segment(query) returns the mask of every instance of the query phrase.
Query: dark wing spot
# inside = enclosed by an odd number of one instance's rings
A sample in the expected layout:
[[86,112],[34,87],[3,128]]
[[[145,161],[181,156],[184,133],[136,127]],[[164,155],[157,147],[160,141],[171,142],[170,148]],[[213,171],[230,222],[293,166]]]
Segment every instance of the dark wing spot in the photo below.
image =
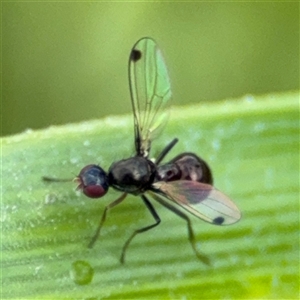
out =
[[216,217],[213,221],[214,224],[219,225],[224,224],[222,223],[226,220],[222,217]]
[[131,60],[135,62],[141,59],[142,55],[141,51],[137,50],[133,49],[135,50],[132,50],[131,55]]

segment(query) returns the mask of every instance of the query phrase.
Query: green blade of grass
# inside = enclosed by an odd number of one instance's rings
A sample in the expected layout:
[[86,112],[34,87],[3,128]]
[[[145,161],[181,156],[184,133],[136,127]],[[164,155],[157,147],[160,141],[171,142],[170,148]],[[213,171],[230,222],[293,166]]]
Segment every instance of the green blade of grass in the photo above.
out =
[[197,260],[188,242],[185,222],[155,202],[154,205],[163,222],[157,227],[136,237],[128,249],[125,266],[119,263],[122,246],[133,230],[154,223],[139,197],[129,196],[123,203],[111,210],[99,239],[92,250],[87,245],[95,230],[105,206],[120,195],[111,189],[105,197],[99,200],[90,200],[76,191],[74,183],[47,183],[40,181],[43,175],[64,178],[73,178],[85,164],[97,163],[107,170],[112,162],[130,156],[133,152],[133,126],[131,116],[106,118],[102,120],[51,128],[39,131],[28,131],[22,134],[2,139],[2,201],[1,205],[2,245],[1,256],[2,298],[51,299],[59,298],[66,299],[224,299],[295,299],[299,297],[299,92],[287,93],[223,101],[216,103],[173,109],[171,118],[163,135],[153,143],[152,152],[153,156],[175,137],[179,137],[179,142],[169,155],[168,160],[183,151],[196,152],[211,165],[217,187],[232,198],[242,212],[241,222],[231,226],[213,226],[191,216],[198,243],[197,247],[211,259],[213,266],[207,267]]

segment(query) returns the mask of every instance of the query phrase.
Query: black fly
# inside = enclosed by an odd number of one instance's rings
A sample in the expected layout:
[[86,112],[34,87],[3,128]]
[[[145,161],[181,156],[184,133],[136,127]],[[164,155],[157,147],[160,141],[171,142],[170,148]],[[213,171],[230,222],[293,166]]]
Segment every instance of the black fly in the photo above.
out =
[[[135,145],[136,155],[130,158],[114,162],[106,173],[99,165],[88,165],[81,170],[76,180],[79,184],[78,188],[89,198],[99,198],[105,195],[110,186],[119,191],[123,192],[120,197],[105,207],[97,229],[89,244],[91,248],[98,238],[108,211],[123,201],[128,194],[140,196],[156,222],[134,231],[124,244],[120,261],[124,263],[126,250],[133,238],[138,234],[146,231],[158,225],[161,220],[151,203],[147,198],[146,193],[164,206],[172,211],[187,222],[189,240],[195,253],[199,259],[208,265],[209,261],[206,256],[198,252],[196,248],[194,235],[189,217],[172,203],[175,203],[203,220],[216,225],[225,225],[237,222],[241,216],[239,209],[228,197],[212,186],[213,180],[210,169],[205,161],[193,153],[183,153],[177,156],[167,163],[161,165],[162,160],[179,140],[175,139],[166,146],[154,162],[149,159],[149,154],[151,143],[160,133],[166,123],[168,116],[168,107],[172,96],[167,69],[162,54],[154,40],[150,38],[142,38],[136,43],[131,51],[129,59],[129,79],[134,122]],[[56,181],[52,178],[43,177],[47,181]]]

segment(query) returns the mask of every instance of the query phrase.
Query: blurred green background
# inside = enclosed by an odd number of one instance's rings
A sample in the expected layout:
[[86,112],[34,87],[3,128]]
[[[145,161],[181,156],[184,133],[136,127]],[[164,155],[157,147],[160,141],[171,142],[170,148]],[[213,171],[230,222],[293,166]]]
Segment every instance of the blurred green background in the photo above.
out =
[[2,10],[2,135],[14,134],[29,128],[42,128],[50,125],[99,118],[107,115],[129,113],[131,109],[128,86],[127,65],[129,52],[134,43],[143,36],[150,36],[157,41],[164,54],[171,78],[174,97],[173,105],[179,105],[242,96],[248,94],[258,94],[299,89],[299,2],[232,3],[138,2],[3,2]]

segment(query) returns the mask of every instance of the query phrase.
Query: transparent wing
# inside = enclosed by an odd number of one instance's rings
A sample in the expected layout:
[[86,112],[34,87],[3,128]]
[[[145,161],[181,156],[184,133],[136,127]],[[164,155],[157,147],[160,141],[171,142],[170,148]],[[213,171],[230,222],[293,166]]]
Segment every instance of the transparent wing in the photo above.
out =
[[228,225],[237,222],[241,217],[241,213],[235,204],[225,195],[211,185],[194,181],[180,180],[179,181],[167,182],[158,182],[153,185],[156,189],[168,198],[178,204],[191,213],[207,222],[218,225]]
[[169,78],[166,66],[162,54],[154,40],[150,38],[142,38],[134,45],[129,58],[129,78],[131,97],[134,117],[135,145],[136,151],[138,155],[148,156],[152,140],[157,137],[165,125],[168,118],[168,108],[171,98],[171,91]]

